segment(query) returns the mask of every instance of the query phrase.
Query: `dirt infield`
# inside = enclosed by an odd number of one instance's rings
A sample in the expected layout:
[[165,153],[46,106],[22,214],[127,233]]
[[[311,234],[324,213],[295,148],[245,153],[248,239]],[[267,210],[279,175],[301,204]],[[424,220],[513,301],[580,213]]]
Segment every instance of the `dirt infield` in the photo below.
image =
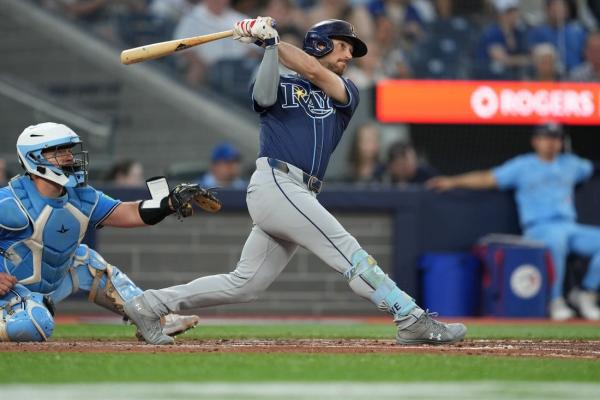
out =
[[0,352],[70,352],[89,353],[124,352],[147,353],[212,353],[216,352],[231,353],[390,353],[398,354],[409,353],[421,353],[451,355],[474,355],[557,358],[572,359],[600,359],[600,341],[532,340],[469,340],[454,345],[434,346],[429,345],[411,346],[399,346],[388,340],[322,340],[318,339],[276,340],[185,340],[171,346],[154,346],[132,341],[52,341],[44,343],[0,343]]

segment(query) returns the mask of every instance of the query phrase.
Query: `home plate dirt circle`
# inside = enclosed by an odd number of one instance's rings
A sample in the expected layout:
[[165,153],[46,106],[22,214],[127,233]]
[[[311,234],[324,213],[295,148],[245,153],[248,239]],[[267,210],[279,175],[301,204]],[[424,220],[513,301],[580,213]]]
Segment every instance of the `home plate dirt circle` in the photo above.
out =
[[155,346],[133,341],[102,341],[98,340],[60,341],[53,341],[42,343],[0,343],[0,352],[69,352],[92,353],[118,352],[153,353],[159,352],[172,353],[210,353],[215,352],[238,353],[387,353],[422,353],[452,355],[474,355],[584,359],[600,359],[600,340],[468,340],[452,345],[397,345],[391,340],[361,340],[357,339],[335,340],[313,339],[277,340],[230,339],[212,340],[192,340],[186,339],[169,346]]

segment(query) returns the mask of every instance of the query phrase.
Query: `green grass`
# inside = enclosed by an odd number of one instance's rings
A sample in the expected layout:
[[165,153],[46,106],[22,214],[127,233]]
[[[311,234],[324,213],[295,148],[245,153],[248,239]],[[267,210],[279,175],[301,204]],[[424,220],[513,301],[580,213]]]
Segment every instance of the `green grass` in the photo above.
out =
[[216,353],[174,354],[158,353],[154,354],[126,353],[105,354],[63,353],[0,353],[0,363],[10,366],[10,370],[19,372],[0,375],[0,383],[63,383],[108,382],[232,381],[239,382],[268,381],[308,381],[315,382],[338,381],[376,381],[385,382],[408,381],[475,381],[480,380],[597,382],[600,372],[600,363],[583,360],[522,359],[503,357],[484,357],[394,354],[254,354]]
[[[364,339],[393,339],[395,332],[394,325],[363,324],[267,324],[265,325],[226,325],[222,326],[212,325],[200,326],[179,338],[210,339],[228,338],[233,339],[245,339],[319,338],[330,339],[335,338]],[[468,339],[575,339],[600,340],[600,327],[596,325],[506,325],[468,324]],[[58,325],[53,336],[53,340],[71,340],[81,338],[93,338],[101,340],[130,339],[134,331],[133,327],[121,325],[108,325],[83,324],[79,325]]]
[[[57,353],[0,352],[0,365],[9,366],[12,372],[0,375],[0,383],[76,383],[109,382],[231,381],[240,382],[288,381],[315,382],[336,381],[391,382],[424,381],[543,381],[598,382],[600,375],[600,363],[592,360],[576,360],[500,357],[461,355],[393,353],[385,354],[296,354],[273,353],[268,354],[246,353],[128,353],[124,351],[112,353]],[[264,325],[249,325],[201,326],[183,336],[178,340],[237,338],[369,338],[392,339],[395,328],[391,325],[347,324],[340,325],[312,324],[268,324]],[[600,339],[600,329],[596,326],[556,325],[499,325],[469,324],[469,338]],[[108,341],[118,339],[133,340],[134,328],[129,325],[58,325],[52,340],[100,339]]]

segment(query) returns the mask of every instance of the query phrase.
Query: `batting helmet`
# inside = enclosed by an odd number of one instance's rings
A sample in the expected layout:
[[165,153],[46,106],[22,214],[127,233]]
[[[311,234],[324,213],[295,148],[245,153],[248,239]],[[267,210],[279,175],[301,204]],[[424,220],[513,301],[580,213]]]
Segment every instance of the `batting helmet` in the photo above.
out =
[[332,39],[338,39],[350,42],[353,46],[353,58],[361,57],[367,54],[367,47],[365,43],[359,39],[352,24],[341,20],[332,19],[322,21],[312,26],[308,31],[305,36],[303,44],[303,51],[318,58],[325,56],[333,50],[333,44]]

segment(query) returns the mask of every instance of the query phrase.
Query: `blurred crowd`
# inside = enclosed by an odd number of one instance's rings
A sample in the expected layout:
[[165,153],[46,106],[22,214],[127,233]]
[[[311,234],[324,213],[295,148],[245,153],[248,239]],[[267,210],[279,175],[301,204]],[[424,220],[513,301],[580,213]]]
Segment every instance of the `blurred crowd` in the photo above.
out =
[[[262,15],[273,16],[282,39],[301,47],[304,34],[311,25],[323,19],[338,18],[353,23],[360,37],[368,44],[369,53],[352,64],[346,73],[361,90],[370,90],[379,79],[468,79],[570,81],[600,81],[600,0],[322,0],[32,0],[49,10],[70,19],[120,48],[133,47],[149,43],[228,30],[240,19]],[[156,61],[191,88],[211,88],[235,100],[248,104],[248,84],[260,60],[262,49],[229,40],[220,40]],[[361,120],[362,124],[347,134],[353,142],[347,157],[347,173],[337,179],[351,182],[397,184],[421,183],[438,174],[426,161],[426,157],[407,140],[395,143],[382,140],[381,126],[374,122]],[[206,155],[211,165],[198,173],[198,181],[208,185],[242,187],[245,170],[239,167],[241,157],[231,144],[221,144]]]
[[[508,79],[600,81],[600,34],[596,33],[600,23],[600,0],[465,0],[196,0],[35,0],[45,7],[82,23],[100,36],[121,46],[136,46],[154,42],[227,30],[238,20],[259,15],[273,16],[282,39],[301,46],[304,33],[313,23],[324,19],[335,18],[349,20],[369,47],[369,54],[355,62],[348,74],[360,88],[368,88],[382,78],[473,79]],[[197,47],[177,57],[168,57],[162,60],[193,87],[212,86],[227,94],[245,96],[248,77],[260,59],[260,49],[224,40]]]

